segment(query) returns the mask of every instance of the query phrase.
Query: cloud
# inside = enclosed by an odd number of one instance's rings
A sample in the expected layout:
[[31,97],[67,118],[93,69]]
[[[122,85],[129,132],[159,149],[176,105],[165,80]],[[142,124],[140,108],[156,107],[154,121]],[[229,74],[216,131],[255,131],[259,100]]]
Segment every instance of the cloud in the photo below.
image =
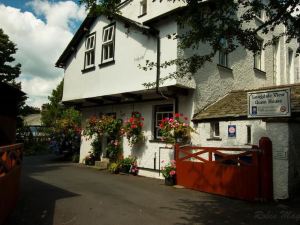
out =
[[[27,93],[30,99],[26,103],[36,106],[40,106],[42,100],[46,100],[48,96],[58,83],[58,79],[61,80],[63,76],[63,70],[53,67],[56,61],[71,39],[73,35],[74,25],[83,20],[86,14],[83,6],[78,6],[74,1],[67,1],[51,3],[46,0],[34,0],[26,4],[33,8],[33,12],[23,12],[19,9],[4,5],[0,3],[0,26],[13,42],[17,44],[18,51],[15,57],[17,62],[22,64],[22,73],[20,77],[23,87],[22,89]],[[29,88],[30,86],[36,88]]]

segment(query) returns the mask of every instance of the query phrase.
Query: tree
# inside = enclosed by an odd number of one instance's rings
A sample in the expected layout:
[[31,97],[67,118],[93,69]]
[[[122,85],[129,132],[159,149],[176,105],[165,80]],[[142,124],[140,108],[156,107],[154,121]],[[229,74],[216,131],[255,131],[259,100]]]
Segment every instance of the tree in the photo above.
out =
[[15,44],[11,41],[9,39],[8,35],[5,34],[1,28],[0,29],[0,82],[3,82],[11,84],[16,85],[20,88],[20,84],[16,84],[16,83],[15,79],[18,78],[21,72],[21,64],[12,65],[12,64],[15,60],[16,59],[12,56],[16,53],[17,49]]
[[55,124],[57,120],[61,118],[63,113],[64,107],[61,103],[62,98],[63,94],[63,79],[56,88],[52,91],[51,96],[48,96],[50,103],[44,104],[42,107],[42,113],[41,111],[42,116],[41,118],[43,125],[50,127],[54,125]]
[[[276,42],[281,36],[287,36],[286,42],[290,42],[294,38],[300,43],[300,16],[299,9],[300,7],[299,0],[270,0],[266,1],[258,0],[152,0],[158,2],[166,1],[175,2],[185,2],[187,7],[178,15],[177,19],[180,29],[185,31],[179,34],[170,34],[169,38],[178,39],[180,49],[198,49],[202,43],[209,44],[211,47],[210,51],[202,55],[194,54],[188,57],[182,57],[166,62],[161,63],[160,67],[164,68],[170,65],[176,65],[178,70],[163,79],[180,77],[192,75],[206,63],[204,62],[211,61],[218,51],[222,50],[228,53],[233,51],[240,46],[255,53],[261,50],[261,44],[257,37],[260,34],[268,34],[269,32],[276,31],[284,24],[285,29],[281,29],[269,38],[264,45],[264,48]],[[121,2],[117,0],[81,0],[80,2],[85,4],[91,14],[99,14],[112,15],[118,12],[118,4]],[[261,21],[258,26],[251,26],[262,11],[265,12],[265,19]],[[146,61],[145,65],[140,68],[147,70],[158,65],[154,62],[150,62]],[[300,52],[300,46],[297,47],[297,56]],[[152,84],[145,84],[150,87]]]
[[61,103],[63,94],[63,79],[58,85],[52,92],[48,98],[50,102],[42,106],[41,119],[43,125],[49,127],[48,131],[51,138],[51,144],[50,146],[54,152],[68,154],[78,154],[80,147],[80,141],[81,131],[80,127],[81,123],[81,116],[80,112],[71,107],[66,107]]

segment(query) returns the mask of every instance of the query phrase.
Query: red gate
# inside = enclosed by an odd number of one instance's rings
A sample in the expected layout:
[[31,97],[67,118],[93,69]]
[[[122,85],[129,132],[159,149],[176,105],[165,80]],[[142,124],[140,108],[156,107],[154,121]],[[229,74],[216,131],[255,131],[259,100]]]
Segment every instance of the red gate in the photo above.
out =
[[231,197],[248,200],[268,200],[272,199],[272,166],[271,143],[268,138],[261,138],[259,147],[254,146],[250,149],[236,148],[212,147],[181,146],[176,145],[175,157],[177,166],[177,184],[190,188],[210,193],[218,194]]

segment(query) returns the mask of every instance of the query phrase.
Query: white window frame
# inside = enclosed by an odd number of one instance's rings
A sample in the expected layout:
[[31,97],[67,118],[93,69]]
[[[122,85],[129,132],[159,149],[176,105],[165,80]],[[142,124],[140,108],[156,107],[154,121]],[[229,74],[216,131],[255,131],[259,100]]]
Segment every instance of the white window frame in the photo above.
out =
[[[114,60],[115,42],[115,23],[113,24],[111,24],[103,28],[102,39],[102,61],[100,62],[105,63],[106,63]],[[106,50],[107,47],[107,52]]]
[[[155,108],[154,123],[155,129],[154,138],[157,139],[161,138],[161,135],[159,135],[160,127],[159,125],[162,120],[162,119],[167,117],[169,118],[173,118],[174,112],[172,108],[172,111],[158,111],[158,109],[156,108],[167,106],[165,107],[170,106],[171,108],[171,104],[167,104],[165,105],[159,105],[155,106]],[[158,116],[161,115],[160,117]],[[174,109],[174,106],[173,107]]]
[[211,138],[220,138],[220,125],[219,121],[213,121],[215,122],[211,122],[210,125],[210,132]]
[[140,3],[140,16],[148,14],[147,13],[147,0],[141,0]]
[[86,37],[85,46],[85,50],[84,65],[84,69],[87,69],[95,66],[95,55],[96,37],[96,33],[92,33]]
[[263,62],[263,54],[264,56],[263,47],[264,41],[261,39],[259,39],[260,44],[261,46],[260,45],[260,50],[259,50],[255,53],[254,54],[254,68],[259,70],[263,71],[264,67]]

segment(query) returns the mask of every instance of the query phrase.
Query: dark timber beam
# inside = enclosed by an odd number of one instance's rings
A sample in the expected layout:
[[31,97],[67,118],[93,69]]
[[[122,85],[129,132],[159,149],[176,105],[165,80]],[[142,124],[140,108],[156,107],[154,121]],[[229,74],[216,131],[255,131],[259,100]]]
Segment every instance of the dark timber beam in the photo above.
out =
[[122,96],[123,97],[126,99],[130,99],[135,100],[137,101],[142,100],[142,95],[135,94],[131,93],[123,93]]
[[114,102],[121,102],[122,98],[121,97],[111,96],[105,96],[103,97],[102,98],[102,99],[107,101]]

